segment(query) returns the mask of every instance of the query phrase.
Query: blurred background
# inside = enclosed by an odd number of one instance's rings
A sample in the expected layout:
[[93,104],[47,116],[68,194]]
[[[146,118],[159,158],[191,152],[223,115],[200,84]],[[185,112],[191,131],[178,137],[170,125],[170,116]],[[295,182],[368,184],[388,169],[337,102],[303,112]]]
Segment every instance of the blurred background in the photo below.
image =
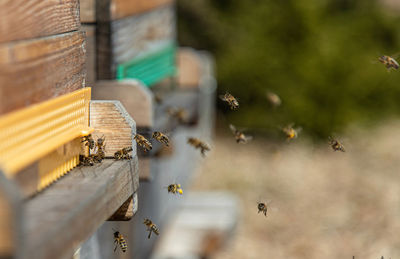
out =
[[[228,190],[239,196],[240,214],[237,231],[213,258],[353,258],[400,258],[400,252],[400,200],[398,147],[400,140],[396,133],[400,125],[398,118],[400,111],[399,71],[389,71],[377,60],[382,54],[398,58],[400,37],[400,0],[280,0],[177,0],[179,44],[209,51],[215,56],[219,94],[230,93],[239,99],[240,109],[232,112],[226,104],[218,100],[217,133],[212,152],[204,161],[191,190],[213,191]],[[254,136],[253,141],[245,145],[237,145],[228,127],[231,123]],[[280,129],[291,122],[303,129],[296,140],[287,142]],[[345,145],[346,153],[333,152],[326,139],[331,135],[338,137]],[[268,217],[257,213],[257,205],[259,201],[270,202]],[[268,91],[277,94],[281,100],[281,105],[275,108],[267,99]]]

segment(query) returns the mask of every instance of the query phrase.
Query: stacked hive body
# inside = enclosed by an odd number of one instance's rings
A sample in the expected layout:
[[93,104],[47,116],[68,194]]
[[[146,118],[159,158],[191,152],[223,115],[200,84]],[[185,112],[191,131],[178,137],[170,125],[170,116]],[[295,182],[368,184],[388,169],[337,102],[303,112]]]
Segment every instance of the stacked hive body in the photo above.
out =
[[[132,137],[136,132],[136,125],[119,102],[90,105],[91,89],[85,87],[86,75],[85,68],[87,48],[85,32],[81,30],[78,0],[49,1],[45,0],[6,0],[0,2],[0,145],[0,253],[0,258],[70,258],[81,242],[85,241],[106,219],[121,220],[131,219],[136,210],[138,181],[136,148],[132,153],[132,161],[117,161],[109,160],[89,168],[84,167],[76,168],[80,155],[88,152],[81,142],[81,137],[91,133],[100,134],[102,129],[101,123],[119,125],[118,129],[107,129],[109,143],[116,143],[113,147],[117,149],[127,145],[132,147]],[[90,113],[97,114],[97,118],[90,118]],[[96,129],[90,128],[91,124],[96,125]],[[111,111],[114,116],[106,117]]]

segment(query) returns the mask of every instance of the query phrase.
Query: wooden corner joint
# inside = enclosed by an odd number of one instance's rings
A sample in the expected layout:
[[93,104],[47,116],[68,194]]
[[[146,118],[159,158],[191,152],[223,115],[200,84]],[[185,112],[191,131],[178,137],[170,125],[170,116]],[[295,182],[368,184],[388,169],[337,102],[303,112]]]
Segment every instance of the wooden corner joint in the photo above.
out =
[[138,207],[137,197],[137,194],[136,192],[126,200],[121,206],[108,220],[109,221],[130,221],[136,212]]

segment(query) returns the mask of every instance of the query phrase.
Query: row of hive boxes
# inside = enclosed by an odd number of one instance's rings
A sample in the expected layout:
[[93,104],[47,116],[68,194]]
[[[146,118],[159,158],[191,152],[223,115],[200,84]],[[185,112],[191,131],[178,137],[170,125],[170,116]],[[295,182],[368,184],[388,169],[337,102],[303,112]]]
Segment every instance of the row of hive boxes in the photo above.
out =
[[175,55],[176,51],[176,18],[173,0],[113,0],[109,1],[99,0],[82,0],[80,5],[82,28],[86,32],[88,45],[87,50],[88,59],[87,68],[87,78],[88,84],[93,84],[96,80],[109,79],[119,79],[134,78],[140,80],[147,86],[151,86],[169,77],[175,75],[176,71]]

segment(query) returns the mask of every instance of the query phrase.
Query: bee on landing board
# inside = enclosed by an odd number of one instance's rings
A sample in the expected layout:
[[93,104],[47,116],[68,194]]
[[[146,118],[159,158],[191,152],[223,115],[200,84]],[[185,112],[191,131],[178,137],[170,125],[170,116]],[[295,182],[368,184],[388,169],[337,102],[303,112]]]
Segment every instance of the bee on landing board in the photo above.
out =
[[183,189],[182,189],[180,184],[174,183],[175,184],[171,184],[167,187],[168,193],[170,193],[177,194],[178,192],[181,196],[183,193]]
[[266,94],[267,101],[271,104],[273,108],[276,108],[281,105],[281,101],[280,97],[276,94],[272,92],[269,92],[269,90]]
[[168,148],[169,144],[169,140],[168,136],[164,134],[161,132],[155,131],[154,133],[153,131],[152,138],[153,138],[157,140],[159,142],[167,146]]
[[117,160],[127,159],[131,159],[132,157],[132,156],[128,154],[133,150],[132,147],[126,147],[114,153],[114,159]]
[[301,130],[301,128],[299,127],[295,129],[293,126],[294,124],[292,123],[287,126],[283,128],[282,127],[282,131],[286,136],[287,140],[291,140],[297,138],[298,134]]
[[331,137],[329,137],[329,143],[332,148],[334,151],[338,151],[345,152],[345,148],[344,147],[338,140]]
[[385,65],[385,66],[388,70],[392,69],[392,68],[396,70],[399,69],[399,63],[393,58],[389,56],[383,55],[384,56],[380,56],[378,60],[383,64]]
[[84,145],[89,147],[90,150],[91,148],[91,150],[95,148],[95,142],[91,134],[88,135],[83,137],[82,138],[81,143],[84,143]]
[[87,157],[83,155],[79,155],[79,166],[93,166],[95,162],[93,156],[91,155]]
[[115,252],[118,246],[121,248],[122,252],[124,252],[125,253],[127,249],[127,244],[125,239],[122,234],[121,235],[119,231],[115,231],[114,229],[114,241],[115,245],[114,252]]
[[201,153],[204,158],[206,151],[210,151],[210,146],[206,143],[196,138],[191,137],[189,138],[188,139],[188,144],[192,145],[194,148],[199,149],[200,149]]
[[252,138],[251,136],[247,136],[242,132],[236,129],[234,125],[231,124],[229,125],[230,129],[234,135],[237,143],[241,143],[244,144],[248,143],[248,141],[252,140]]
[[145,218],[143,224],[146,225],[147,229],[147,231],[149,231],[148,239],[150,239],[151,235],[152,231],[153,232],[157,235],[159,235],[159,230],[155,224],[149,219]]
[[144,152],[147,152],[151,150],[152,148],[152,144],[143,136],[139,134],[136,134],[134,137],[134,138],[139,146],[143,148]]
[[188,123],[188,115],[187,111],[183,108],[177,108],[169,107],[168,109],[167,107],[167,112],[169,115],[170,116],[178,120],[179,123],[184,124]]
[[97,139],[96,144],[96,152],[93,156],[95,161],[96,162],[100,163],[105,157],[105,138],[104,136],[102,137]]
[[239,108],[239,103],[237,99],[232,95],[228,93],[227,93],[223,95],[220,95],[219,97],[222,101],[227,102],[231,109],[231,110],[235,110]]

